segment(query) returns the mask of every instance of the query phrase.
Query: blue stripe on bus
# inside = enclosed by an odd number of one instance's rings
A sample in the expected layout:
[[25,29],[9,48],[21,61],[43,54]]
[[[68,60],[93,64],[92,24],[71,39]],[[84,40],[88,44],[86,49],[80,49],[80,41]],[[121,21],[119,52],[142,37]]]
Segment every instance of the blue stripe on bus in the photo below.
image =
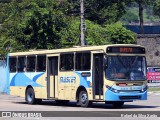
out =
[[10,86],[17,86],[15,85],[16,77],[18,74],[14,75],[14,76],[11,81]]
[[44,73],[39,74],[35,76],[34,76],[32,80],[23,73],[18,73],[15,75],[14,76],[11,80],[10,86],[24,86],[31,85],[35,87],[42,87],[42,85],[38,84],[37,82],[36,84],[36,80]]
[[32,80],[35,82],[36,82],[36,81],[40,76],[44,74],[45,73],[40,73],[42,74],[39,74],[35,76],[34,76]]
[[80,72],[74,72],[79,76],[80,80],[80,85],[84,86],[86,88],[90,88],[91,86],[90,85],[90,81],[87,81],[87,77],[82,77]]

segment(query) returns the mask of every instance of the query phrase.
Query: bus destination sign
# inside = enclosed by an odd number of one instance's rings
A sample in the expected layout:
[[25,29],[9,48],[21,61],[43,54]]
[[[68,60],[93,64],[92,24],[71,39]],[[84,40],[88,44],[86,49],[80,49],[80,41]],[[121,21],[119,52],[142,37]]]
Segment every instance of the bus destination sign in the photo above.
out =
[[140,54],[145,54],[145,48],[141,47],[127,47],[119,46],[117,47],[107,47],[107,48],[106,52],[109,53],[127,53]]
[[132,53],[133,52],[133,48],[130,48],[120,47],[120,53]]

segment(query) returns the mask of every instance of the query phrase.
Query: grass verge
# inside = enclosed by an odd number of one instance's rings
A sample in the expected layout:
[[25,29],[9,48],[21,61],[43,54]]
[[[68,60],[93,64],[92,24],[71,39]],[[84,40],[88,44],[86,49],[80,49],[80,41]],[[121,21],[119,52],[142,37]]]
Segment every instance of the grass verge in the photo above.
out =
[[160,87],[149,87],[148,91],[151,92],[160,92]]

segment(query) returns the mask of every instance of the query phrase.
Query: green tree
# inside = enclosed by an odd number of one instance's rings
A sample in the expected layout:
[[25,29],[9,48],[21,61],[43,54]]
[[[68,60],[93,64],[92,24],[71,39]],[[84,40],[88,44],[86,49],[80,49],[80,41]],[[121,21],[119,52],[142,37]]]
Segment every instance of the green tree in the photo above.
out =
[[[101,24],[113,23],[118,21],[125,13],[126,12],[125,9],[126,4],[128,4],[129,3],[125,0],[94,0],[84,0],[85,12],[85,18],[89,20],[97,23],[103,25]],[[72,15],[79,16],[80,10],[80,0],[68,0],[69,4],[68,15]]]
[[47,49],[58,48],[61,46],[60,43],[60,36],[59,32],[66,26],[67,21],[65,16],[62,11],[63,11],[63,8],[59,6],[61,6],[61,2],[58,0],[55,1],[51,0],[44,1],[42,0],[29,0],[25,1],[19,0],[14,0],[10,2],[3,4],[3,12],[4,14],[6,10],[6,15],[4,16],[5,20],[2,20],[3,29],[3,33],[5,33],[6,34],[1,34],[1,36],[8,36],[4,38],[15,40],[15,42],[19,43],[19,45],[23,45],[23,50],[28,49]]
[[19,7],[14,3],[18,2],[14,0],[12,2],[8,0],[4,2],[4,0],[0,5],[0,19],[1,17],[0,21],[1,25],[0,32],[0,47],[2,51],[8,51],[13,52],[11,51],[19,50],[23,48],[23,45],[17,41],[16,41],[15,37],[19,32],[17,27],[19,22],[20,20],[21,22],[19,11]]
[[109,25],[106,26],[107,31],[108,35],[109,38],[112,44],[135,44],[136,42],[136,37],[135,33],[134,33],[131,31],[124,28],[121,23],[117,22],[119,23],[116,23]]
[[[107,35],[107,31],[106,28],[102,27],[99,25],[88,20],[86,20],[86,22],[87,28],[85,33],[85,37],[88,43],[88,45],[99,45],[108,44],[111,43],[107,40],[109,40]],[[61,31],[62,45],[64,47],[70,47],[80,45],[80,23],[79,19],[76,19],[73,17],[69,24],[67,28],[66,28]]]
[[143,27],[144,21],[144,17],[143,13],[144,9],[146,6],[150,6],[154,4],[153,3],[156,1],[154,0],[131,0],[130,3],[130,4],[134,4],[132,3],[135,2],[138,4],[139,12],[139,16],[140,26],[140,30],[143,35],[144,32],[144,28]]
[[128,11],[127,12],[121,19],[121,22],[122,20],[124,24],[127,24],[133,22],[138,22],[139,20],[139,19],[136,9],[132,8],[132,9],[127,8]]
[[[59,48],[61,47],[60,43],[61,37],[59,33],[63,28],[67,26],[66,24],[65,17],[60,9],[54,9],[53,10],[52,5],[57,8],[59,6],[57,5],[55,6],[55,3],[50,2],[49,4],[42,2],[44,6],[40,6],[38,1],[37,5],[37,9],[36,10],[34,6],[32,12],[31,10],[31,15],[29,20],[27,20],[27,23],[25,27],[23,27],[24,31],[23,32],[26,38],[24,42],[27,42],[24,44],[28,45],[28,48],[48,49]],[[52,6],[51,6],[50,6],[51,3]]]
[[[0,43],[0,47],[6,50],[13,51],[20,50],[22,51],[30,49],[50,49],[64,47],[70,47],[74,45],[79,45],[80,32],[79,29],[80,21],[76,18],[77,14],[74,10],[78,10],[79,14],[79,0],[45,0],[47,1],[41,0],[29,0],[25,1],[21,0],[10,0],[12,1],[0,4],[0,12],[1,18],[0,20],[2,24],[0,27]],[[86,18],[90,20],[86,20],[87,28],[85,35],[89,45],[99,45],[113,43],[131,43],[133,39],[132,40],[129,33],[127,37],[127,32],[122,27],[118,28],[111,25],[113,27],[105,27],[105,23],[113,23],[118,20],[125,11],[124,8],[125,4],[129,3],[122,1],[106,1],[102,0],[102,1],[89,0],[89,1],[85,3],[86,11]],[[116,37],[118,41],[114,42]],[[120,34],[120,29],[123,34]],[[113,28],[113,34],[111,31]],[[127,42],[130,40],[131,38],[131,42]]]
[[[95,23],[88,20],[86,20],[86,26],[87,28],[85,33],[86,39],[88,43],[88,45],[96,45],[113,44],[132,44],[136,43],[136,35],[132,32],[124,28],[121,23],[118,22],[118,23],[107,25],[102,27],[101,25]],[[63,47],[70,47],[75,46],[80,44],[80,32],[79,28],[80,22],[78,19],[73,19],[75,20],[71,20],[69,26],[61,31],[62,41],[62,43],[61,43]]]
[[160,0],[156,0],[153,7],[154,14],[160,17]]

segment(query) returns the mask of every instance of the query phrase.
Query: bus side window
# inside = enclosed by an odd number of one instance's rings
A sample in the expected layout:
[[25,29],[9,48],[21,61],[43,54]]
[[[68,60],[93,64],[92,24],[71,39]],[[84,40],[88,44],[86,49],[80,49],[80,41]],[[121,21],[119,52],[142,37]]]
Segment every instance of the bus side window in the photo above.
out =
[[76,70],[82,71],[85,70],[83,71],[90,70],[90,65],[91,67],[90,63],[91,65],[91,53],[89,52],[85,52],[79,53],[80,52],[76,53]]
[[36,57],[34,56],[27,56],[27,71],[30,72],[34,72],[35,70],[35,65]]
[[16,64],[17,60],[16,57],[11,57],[13,58],[9,58],[9,68],[10,72],[16,72]]
[[63,71],[67,71],[74,70],[74,53],[68,53],[64,54],[61,54],[60,57],[60,70]]
[[21,56],[19,57],[18,58],[18,67],[17,65],[18,69],[18,72],[25,72],[26,68],[26,56]]
[[38,72],[42,72],[46,71],[46,55],[39,55],[37,56],[36,67],[36,71]]

